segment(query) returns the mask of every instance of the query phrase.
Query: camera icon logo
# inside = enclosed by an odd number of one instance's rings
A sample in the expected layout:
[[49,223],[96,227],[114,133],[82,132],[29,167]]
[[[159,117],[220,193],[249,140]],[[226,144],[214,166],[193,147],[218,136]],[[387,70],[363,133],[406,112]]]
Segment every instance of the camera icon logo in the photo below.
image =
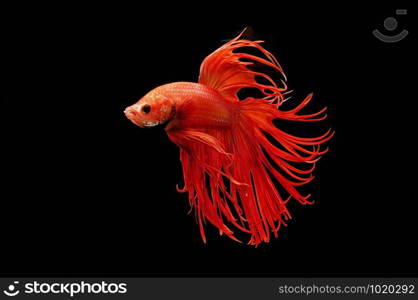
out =
[[19,281],[14,281],[13,284],[10,284],[7,289],[3,291],[4,294],[11,297],[18,295],[20,292],[17,288],[16,286],[19,284]]
[[[409,32],[405,29],[400,32],[399,34],[393,35],[387,35],[383,33],[382,33],[377,29],[376,28],[373,32],[374,36],[380,40],[387,43],[393,43],[398,42],[405,38],[408,34]],[[398,24],[397,19],[393,17],[389,17],[384,20],[384,26],[385,28],[388,32],[393,31],[397,28]],[[404,9],[399,9],[397,10],[396,11],[396,15],[406,15],[408,10]]]

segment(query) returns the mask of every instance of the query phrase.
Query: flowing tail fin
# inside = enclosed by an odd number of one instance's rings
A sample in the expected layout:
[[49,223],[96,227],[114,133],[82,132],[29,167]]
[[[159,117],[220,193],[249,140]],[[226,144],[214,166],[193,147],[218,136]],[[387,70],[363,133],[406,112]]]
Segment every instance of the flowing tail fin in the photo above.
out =
[[[236,176],[236,172],[246,173],[247,181],[251,179],[253,193],[244,199],[242,187],[237,188],[240,198],[251,204],[252,209],[244,209],[249,228],[252,234],[251,244],[256,245],[262,241],[268,242],[270,237],[269,231],[273,232],[276,237],[281,224],[285,225],[285,221],[291,216],[286,207],[286,203],[292,198],[303,204],[313,203],[309,200],[310,195],[303,195],[298,191],[299,187],[313,180],[314,176],[312,174],[315,164],[328,149],[321,149],[321,145],[333,137],[333,132],[329,130],[319,137],[311,138],[296,137],[281,130],[274,125],[272,121],[276,119],[296,121],[319,121],[324,119],[323,110],[313,114],[305,115],[297,114],[301,109],[308,104],[312,97],[311,93],[305,100],[294,109],[287,111],[278,110],[274,105],[266,103],[254,98],[245,100],[240,103],[241,109],[240,122],[232,134],[248,145],[248,150],[237,145],[234,154],[242,161],[246,161],[244,165],[237,163],[232,175]],[[284,188],[280,192],[276,189],[273,179]],[[277,147],[274,143],[279,143],[281,147]]]
[[[330,139],[334,134],[329,130],[319,137],[303,138],[289,134],[276,127],[272,121],[276,119],[307,122],[325,120],[324,109],[316,113],[304,115],[299,112],[312,100],[312,94],[308,95],[302,102],[293,109],[285,111],[280,109],[287,89],[284,79],[279,86],[268,74],[254,71],[248,67],[255,63],[270,67],[284,76],[282,69],[274,56],[261,46],[261,41],[242,40],[239,35],[217,50],[205,59],[202,64],[199,82],[217,90],[229,101],[236,102],[239,107],[238,118],[229,132],[209,131],[205,134],[194,132],[170,132],[171,139],[179,144],[186,137],[194,142],[192,148],[180,150],[185,182],[184,191],[188,191],[190,204],[194,208],[202,236],[205,241],[203,223],[207,220],[213,224],[223,233],[236,240],[237,238],[226,224],[231,224],[236,228],[251,235],[249,244],[256,245],[262,242],[268,242],[272,233],[276,236],[280,227],[291,217],[285,204],[292,198],[303,204],[310,203],[308,195],[302,195],[298,188],[314,179],[312,173],[319,158],[328,149],[321,149],[321,145]],[[237,94],[240,89],[247,87],[256,88],[263,94],[260,98],[249,98],[240,101]],[[242,47],[256,48],[262,56],[237,52]],[[264,83],[257,82],[257,77],[264,78]],[[275,184],[279,184],[283,188],[278,190]],[[273,144],[280,143],[280,148]]]

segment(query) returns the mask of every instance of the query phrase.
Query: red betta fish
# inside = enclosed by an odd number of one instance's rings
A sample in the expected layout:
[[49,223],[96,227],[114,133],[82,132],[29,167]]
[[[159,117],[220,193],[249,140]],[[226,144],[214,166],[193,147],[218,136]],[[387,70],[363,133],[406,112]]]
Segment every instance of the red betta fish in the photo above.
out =
[[[272,233],[277,238],[279,229],[291,216],[286,206],[287,202],[292,198],[303,204],[313,203],[307,199],[311,195],[303,196],[297,188],[309,182],[314,178],[312,173],[319,158],[328,149],[321,149],[320,145],[329,140],[334,133],[329,130],[319,137],[303,138],[289,134],[276,127],[272,121],[276,119],[282,120],[312,122],[326,119],[325,108],[316,113],[303,115],[299,112],[312,100],[312,94],[308,95],[299,105],[289,110],[281,110],[280,106],[285,100],[287,87],[283,79],[278,85],[267,73],[256,72],[254,66],[267,66],[285,78],[283,71],[275,57],[260,45],[264,41],[253,41],[241,38],[241,34],[205,58],[201,65],[198,83],[190,82],[176,82],[163,85],[152,90],[136,103],[125,110],[126,117],[140,127],[149,127],[165,123],[168,136],[180,149],[180,160],[182,164],[184,179],[184,189],[177,188],[179,192],[187,192],[190,205],[194,211],[203,241],[207,242],[203,226],[208,221],[218,228],[219,232],[239,242],[232,229],[252,235],[248,243],[256,246],[262,242],[269,242]],[[261,92],[260,97],[249,97],[241,101],[236,93],[244,88],[256,88]],[[244,48],[254,48],[258,55],[240,52]],[[283,187],[280,192],[275,188],[274,180]],[[283,147],[273,146],[276,141]]]

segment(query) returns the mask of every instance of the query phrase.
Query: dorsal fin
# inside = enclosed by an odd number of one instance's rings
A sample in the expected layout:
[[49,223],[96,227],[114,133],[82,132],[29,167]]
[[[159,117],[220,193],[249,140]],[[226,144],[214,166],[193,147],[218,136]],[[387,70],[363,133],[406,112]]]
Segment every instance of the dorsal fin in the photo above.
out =
[[[281,88],[269,75],[262,72],[257,72],[248,68],[255,63],[270,67],[277,71],[285,78],[283,71],[275,57],[260,45],[264,41],[252,41],[240,38],[246,30],[245,28],[239,35],[222,46],[204,59],[201,65],[200,70],[199,83],[209,86],[217,90],[227,99],[231,101],[239,101],[237,93],[240,89],[248,87],[256,88],[265,95],[264,99],[272,103],[281,104],[283,100],[283,93],[288,89],[283,79]],[[249,47],[258,49],[261,55],[257,56],[252,54],[237,52],[238,48]],[[267,83],[263,84],[256,81],[256,76],[263,77]]]

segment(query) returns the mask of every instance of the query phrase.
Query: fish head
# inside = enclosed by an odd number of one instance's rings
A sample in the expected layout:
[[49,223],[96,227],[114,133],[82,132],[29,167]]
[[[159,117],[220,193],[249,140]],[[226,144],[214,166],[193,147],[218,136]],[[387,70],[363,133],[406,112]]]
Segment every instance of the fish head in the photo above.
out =
[[167,96],[163,93],[159,92],[159,89],[154,89],[143,97],[136,103],[126,108],[124,112],[127,118],[137,125],[143,128],[146,127],[152,127],[157,125],[162,124],[172,119],[175,113],[175,109],[172,100]]

